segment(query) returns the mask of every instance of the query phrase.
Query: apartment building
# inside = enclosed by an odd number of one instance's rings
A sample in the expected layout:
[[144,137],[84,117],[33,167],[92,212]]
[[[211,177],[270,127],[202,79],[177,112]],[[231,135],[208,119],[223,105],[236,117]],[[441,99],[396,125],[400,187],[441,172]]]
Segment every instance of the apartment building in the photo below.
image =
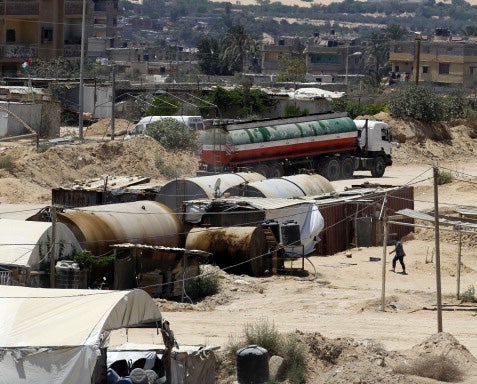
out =
[[359,39],[348,36],[337,36],[334,31],[330,31],[327,35],[320,36],[317,32],[312,38],[308,39],[304,52],[306,59],[308,74],[313,77],[319,78],[324,75],[336,75],[345,77],[347,75],[353,76],[362,72],[363,66],[363,49],[360,45]]
[[393,72],[402,74],[406,73],[411,81],[419,83],[431,83],[435,85],[445,86],[456,85],[464,85],[475,86],[477,83],[477,39],[469,37],[453,36],[436,29],[436,36],[423,36],[416,34],[415,39],[411,41],[403,41],[395,42],[391,45],[390,54],[390,60]]
[[[118,0],[0,0],[0,12],[3,21],[0,25],[0,68],[2,76],[14,76],[22,74],[22,64],[29,58],[34,66],[34,59],[48,60],[60,57],[73,58],[79,58],[81,53],[83,10],[83,4],[85,8],[85,36],[89,38],[101,39],[109,41],[108,47],[114,46],[117,33]],[[85,44],[86,53],[89,45]]]

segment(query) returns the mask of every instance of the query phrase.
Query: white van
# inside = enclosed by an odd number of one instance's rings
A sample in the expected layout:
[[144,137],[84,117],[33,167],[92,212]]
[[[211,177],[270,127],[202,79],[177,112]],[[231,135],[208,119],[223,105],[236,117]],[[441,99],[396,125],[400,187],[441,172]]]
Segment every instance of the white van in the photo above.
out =
[[142,118],[130,132],[126,138],[127,139],[131,138],[131,137],[143,135],[149,124],[167,119],[173,119],[181,122],[185,124],[195,131],[200,131],[205,129],[205,125],[202,116],[147,116]]

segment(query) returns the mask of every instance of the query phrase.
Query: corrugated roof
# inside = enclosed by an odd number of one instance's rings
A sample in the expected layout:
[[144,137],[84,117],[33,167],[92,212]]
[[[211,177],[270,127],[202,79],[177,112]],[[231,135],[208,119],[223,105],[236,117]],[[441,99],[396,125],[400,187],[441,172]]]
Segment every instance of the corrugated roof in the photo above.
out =
[[266,210],[280,209],[296,205],[307,204],[312,204],[315,202],[310,200],[309,201],[298,199],[274,198],[248,197],[239,197],[233,196],[228,198],[208,199],[191,200],[184,203],[187,204],[208,204],[214,201],[220,201],[234,204],[247,204],[257,209]]
[[[413,210],[409,209],[404,209],[397,212],[398,214],[415,219],[422,220],[422,221],[435,222],[435,217],[427,213]],[[455,219],[447,217],[442,219],[442,216],[439,220],[439,225],[450,226],[459,225],[459,226],[468,228],[477,229],[477,224],[469,222],[467,222],[460,217],[455,217]]]
[[139,184],[146,183],[150,181],[150,177],[136,176],[107,176],[109,177],[104,177],[87,180],[79,181],[75,181],[75,184],[71,186],[64,186],[59,189],[80,190],[104,190],[106,186],[107,190],[124,188]]

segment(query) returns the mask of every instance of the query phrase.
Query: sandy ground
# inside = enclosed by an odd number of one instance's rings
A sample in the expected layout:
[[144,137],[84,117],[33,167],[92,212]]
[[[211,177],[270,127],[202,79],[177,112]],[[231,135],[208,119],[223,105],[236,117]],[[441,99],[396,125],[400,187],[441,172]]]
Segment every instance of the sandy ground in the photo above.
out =
[[[231,340],[242,338],[244,326],[269,321],[281,332],[298,332],[316,339],[317,334],[327,338],[353,338],[358,344],[374,340],[388,351],[387,359],[417,346],[425,353],[429,351],[426,339],[437,333],[436,280],[433,232],[422,228],[404,239],[408,275],[390,272],[390,255],[383,266],[383,247],[354,249],[328,257],[310,256],[304,264],[308,276],[275,276],[256,278],[220,273],[222,285],[220,293],[195,304],[157,301],[163,315],[170,323],[179,344],[219,346],[225,350]],[[192,175],[197,166],[197,159],[191,154],[166,152],[158,143],[147,137],[123,142],[119,139],[112,142],[107,138],[108,122],[101,122],[88,129],[86,137],[100,138],[83,144],[60,145],[38,153],[30,142],[1,143],[0,160],[10,159],[10,166],[0,170],[0,217],[14,217],[51,202],[51,189],[81,180],[109,175],[136,175],[149,176],[161,185],[166,179],[157,164],[157,159],[178,169],[183,176]],[[439,208],[451,210],[457,206],[477,206],[477,144],[475,128],[462,125],[424,127],[411,122],[395,121],[383,113],[375,118],[390,122],[393,128],[393,136],[401,143],[393,148],[394,165],[388,168],[383,178],[373,180],[367,172],[358,172],[353,179],[333,182],[335,189],[340,190],[366,182],[390,185],[413,185],[415,189],[415,209],[431,209],[433,204],[432,167],[435,163],[449,170],[455,178],[452,182],[439,187]],[[443,311],[443,330],[455,337],[462,353],[468,350],[477,357],[477,303],[462,304],[456,299],[457,289],[456,267],[457,237],[441,230],[441,279]],[[309,383],[350,383],[352,377],[368,376],[362,383],[429,383],[433,382],[399,377],[389,377],[389,366],[382,367],[385,373],[377,372],[366,363],[350,369],[341,368],[334,381],[323,378],[323,371],[313,361],[309,378]],[[477,284],[477,242],[475,237],[463,236],[460,293]],[[142,329],[129,331],[129,342],[162,343],[161,337],[154,332]],[[477,383],[476,360],[461,354],[458,361],[473,363],[463,368],[468,373],[465,383]],[[124,332],[115,332],[110,340],[112,345],[122,344],[126,339]],[[428,136],[442,135],[447,140],[431,141]],[[355,350],[349,356],[358,361],[362,352]],[[231,383],[230,377],[217,383]],[[302,263],[295,261],[293,267],[300,268]],[[383,374],[388,375],[386,380],[377,379]],[[383,311],[381,307],[383,294],[385,298]],[[383,291],[383,270],[386,274]],[[448,347],[439,350],[447,353]]]
[[[386,263],[386,311],[380,311],[382,292],[382,262],[370,262],[370,257],[383,258],[383,247],[351,249],[351,256],[343,253],[327,257],[310,257],[304,264],[310,276],[303,278],[282,276],[265,278],[238,277],[231,282],[238,293],[228,302],[206,311],[169,311],[163,308],[163,314],[174,326],[175,334],[179,341],[195,344],[225,345],[230,337],[240,335],[245,324],[267,319],[275,324],[280,331],[287,332],[297,329],[306,332],[319,332],[331,337],[376,338],[390,349],[406,349],[437,331],[435,263],[430,262],[434,248],[434,236],[429,230],[419,230],[405,241],[406,259],[409,275],[389,272],[392,256],[388,257]],[[416,183],[419,199],[416,203],[416,209],[431,208],[433,202],[432,169],[428,166],[395,166],[388,168],[384,178],[378,181],[393,185],[401,185],[410,182]],[[474,328],[477,310],[477,304],[470,312],[468,308],[446,311],[443,316],[444,330],[451,333],[477,356],[477,334]],[[456,241],[443,232],[441,245],[442,275],[442,293],[445,304],[456,304],[456,262],[457,248]],[[470,190],[456,191],[454,187],[444,185],[439,188],[439,205],[473,204],[477,203],[477,188],[474,184]],[[464,266],[461,278],[461,292],[477,282],[477,247],[463,247],[462,258]],[[352,180],[332,182],[337,190],[367,181],[376,183],[376,179],[368,178],[364,173]],[[477,178],[477,161],[470,163],[461,163],[457,166]],[[299,267],[301,263],[297,260],[294,266]],[[233,291],[232,287],[227,287],[227,291]]]

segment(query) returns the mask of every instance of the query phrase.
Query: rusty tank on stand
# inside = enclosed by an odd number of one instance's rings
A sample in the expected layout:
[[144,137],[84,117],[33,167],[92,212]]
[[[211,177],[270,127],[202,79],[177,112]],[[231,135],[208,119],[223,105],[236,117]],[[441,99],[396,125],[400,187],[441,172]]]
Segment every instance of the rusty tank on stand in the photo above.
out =
[[258,227],[218,227],[206,228],[198,227],[192,229],[187,236],[185,249],[195,249],[212,253],[210,260],[221,268],[230,273],[239,274],[247,274],[251,276],[259,276],[264,274],[267,269],[270,270],[271,263],[266,236],[262,228]]
[[94,255],[104,255],[112,252],[110,245],[124,243],[128,243],[174,247],[181,247],[182,241],[183,225],[175,213],[163,204],[154,201],[145,200],[126,203],[101,205],[69,210],[58,214],[58,221],[67,225],[74,234],[84,249],[89,251]]

